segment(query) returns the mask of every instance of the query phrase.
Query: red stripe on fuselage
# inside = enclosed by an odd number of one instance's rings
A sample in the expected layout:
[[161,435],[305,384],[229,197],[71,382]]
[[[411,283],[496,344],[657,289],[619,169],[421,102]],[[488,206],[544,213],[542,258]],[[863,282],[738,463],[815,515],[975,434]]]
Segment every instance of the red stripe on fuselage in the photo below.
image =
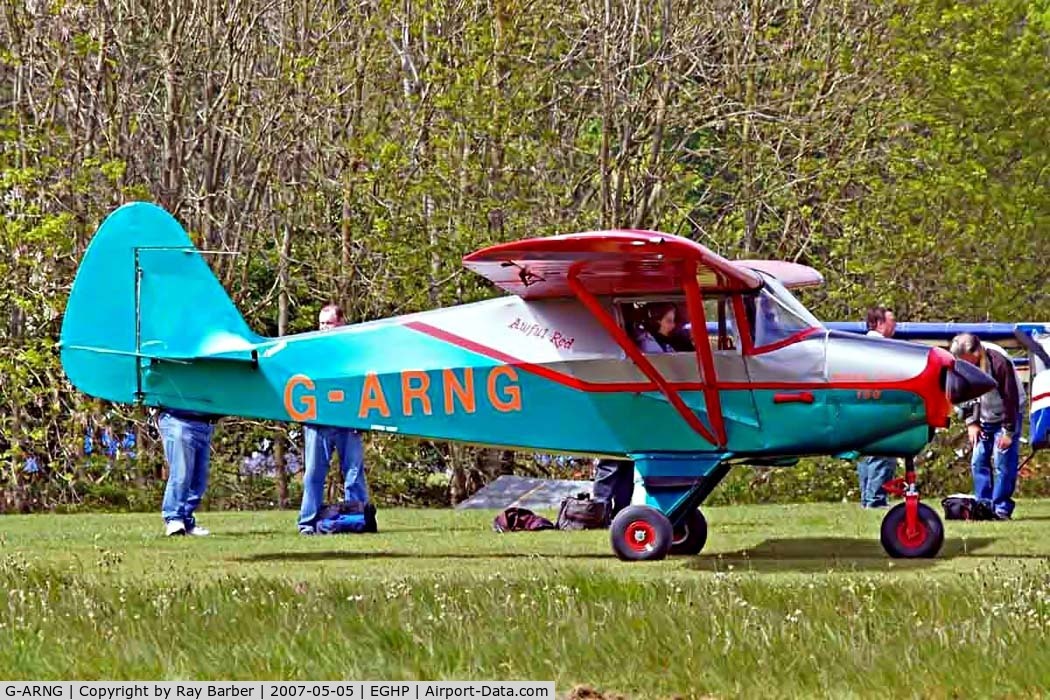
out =
[[[617,382],[599,383],[586,381],[542,365],[531,363],[509,355],[498,350],[448,332],[421,321],[405,322],[406,327],[476,353],[519,368],[560,384],[585,392],[636,392],[653,391],[657,389],[655,382]],[[680,388],[702,389],[701,383],[681,383]]]
[[[531,363],[420,321],[411,321],[404,324],[408,328],[478,354],[492,358],[569,387],[588,392],[657,391],[655,383],[647,381],[639,382],[590,382],[539,364]],[[720,390],[738,391],[742,390],[825,389],[870,389],[874,387],[886,390],[896,389],[915,392],[922,395],[921,380],[930,371],[929,366],[921,373],[911,378],[902,380],[810,382],[801,381],[763,382],[717,382],[715,386]],[[670,382],[671,386],[679,390],[702,390],[705,385],[701,382]]]
[[780,340],[760,347],[756,347],[752,344],[749,355],[761,355],[776,351],[782,348],[800,341],[818,332],[819,328],[807,328]]

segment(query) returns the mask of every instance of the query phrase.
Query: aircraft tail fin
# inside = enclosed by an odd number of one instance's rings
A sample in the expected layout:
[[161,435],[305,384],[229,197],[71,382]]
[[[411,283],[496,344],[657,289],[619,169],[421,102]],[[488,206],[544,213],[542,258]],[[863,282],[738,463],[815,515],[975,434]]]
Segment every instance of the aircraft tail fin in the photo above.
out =
[[84,393],[115,402],[130,403],[142,398],[142,371],[153,361],[187,362],[200,359],[255,362],[255,345],[262,339],[253,334],[203,257],[177,220],[161,207],[145,202],[136,202],[119,207],[105,219],[88,246],[76,274],[63,319],[60,341],[62,366],[71,382]]

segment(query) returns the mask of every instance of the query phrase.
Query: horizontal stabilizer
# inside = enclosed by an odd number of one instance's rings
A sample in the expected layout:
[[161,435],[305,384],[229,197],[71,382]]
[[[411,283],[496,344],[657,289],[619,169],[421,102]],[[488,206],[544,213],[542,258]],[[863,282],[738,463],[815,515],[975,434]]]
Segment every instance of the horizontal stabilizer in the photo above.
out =
[[258,352],[255,344],[238,335],[216,330],[203,336],[195,346],[179,348],[169,348],[167,344],[147,341],[142,344],[143,354],[163,360],[214,360],[255,363],[258,359]]

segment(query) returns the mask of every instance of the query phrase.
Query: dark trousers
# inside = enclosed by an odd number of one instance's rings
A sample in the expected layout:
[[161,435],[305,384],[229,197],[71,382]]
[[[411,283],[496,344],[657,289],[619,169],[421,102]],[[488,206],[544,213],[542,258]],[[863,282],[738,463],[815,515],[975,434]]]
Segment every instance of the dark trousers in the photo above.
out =
[[623,460],[600,459],[596,464],[592,495],[593,499],[603,501],[607,504],[607,513],[610,520],[620,511],[629,505],[632,499],[634,484],[634,466],[632,461]]

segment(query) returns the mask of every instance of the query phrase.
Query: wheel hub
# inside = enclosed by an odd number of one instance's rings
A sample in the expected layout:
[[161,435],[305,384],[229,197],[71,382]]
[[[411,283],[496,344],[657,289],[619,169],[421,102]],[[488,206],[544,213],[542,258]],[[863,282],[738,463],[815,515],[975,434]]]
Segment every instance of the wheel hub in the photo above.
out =
[[625,538],[628,545],[632,549],[639,552],[646,551],[652,548],[656,538],[656,532],[652,525],[644,521],[633,521],[627,527],[625,533]]
[[920,521],[916,523],[914,528],[909,528],[906,522],[902,522],[897,529],[897,538],[902,545],[909,548],[916,548],[921,546],[925,541],[927,537],[927,527]]

